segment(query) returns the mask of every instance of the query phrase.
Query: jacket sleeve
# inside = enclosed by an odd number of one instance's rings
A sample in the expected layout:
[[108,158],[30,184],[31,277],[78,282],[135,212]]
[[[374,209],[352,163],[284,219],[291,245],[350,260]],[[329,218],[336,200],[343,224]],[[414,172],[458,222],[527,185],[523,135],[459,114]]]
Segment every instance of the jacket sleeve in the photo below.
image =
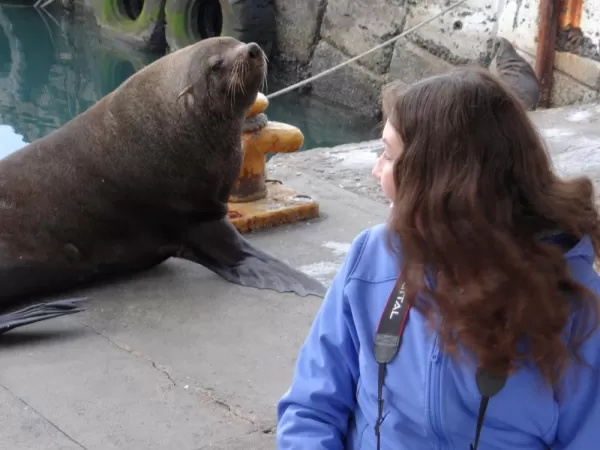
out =
[[[582,345],[579,350],[584,364],[575,362],[570,364],[562,383],[562,388],[558,399],[559,405],[558,425],[555,444],[552,448],[558,450],[574,450],[598,448],[600,441],[600,328],[596,330]],[[600,281],[596,280],[590,287],[596,295],[600,295]]]
[[349,306],[345,296],[345,286],[350,275],[359,258],[368,232],[364,232],[355,239],[345,260],[327,292],[306,339],[299,353],[291,386],[281,399],[278,405],[277,450],[343,450],[349,420],[355,408],[355,393],[358,370],[357,337]]

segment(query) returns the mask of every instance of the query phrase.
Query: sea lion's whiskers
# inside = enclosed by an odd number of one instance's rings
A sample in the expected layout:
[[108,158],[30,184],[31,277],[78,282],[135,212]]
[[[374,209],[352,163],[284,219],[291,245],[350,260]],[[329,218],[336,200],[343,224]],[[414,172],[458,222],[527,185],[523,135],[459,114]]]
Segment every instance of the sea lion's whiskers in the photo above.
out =
[[242,62],[240,59],[236,59],[235,62],[235,64],[233,66],[233,74],[235,75],[236,79],[239,77],[241,68],[242,66]]
[[243,79],[240,75],[242,63],[240,59],[236,60],[236,64],[234,66],[234,81],[233,81],[235,89],[234,90],[234,98],[236,97],[235,96],[238,92],[244,95],[244,93],[240,88],[243,83]]
[[245,58],[242,63],[242,90],[245,96],[246,92],[245,83],[243,83],[243,79],[244,81],[250,68],[250,66],[247,60]]
[[232,112],[234,107],[233,95],[234,97],[233,80],[233,74],[230,78],[227,88],[227,89],[226,93],[230,100],[230,105]]
[[237,59],[234,63],[231,73],[227,90],[227,94],[230,99],[230,105],[232,112],[234,109],[235,97],[236,93],[237,77],[237,70],[236,68],[238,63]]
[[234,73],[237,86],[240,90],[243,96],[244,94],[245,96],[244,86],[244,82],[243,84],[244,78],[243,74],[244,68],[244,61],[241,59],[237,59],[234,65]]
[[[261,83],[260,91],[267,92],[268,88],[268,72],[269,71],[265,70],[263,72],[263,77]],[[265,63],[265,68],[266,66],[266,61]]]
[[[250,70],[250,65],[248,62],[248,60],[244,60],[244,79],[246,79],[246,76]],[[244,84],[244,91],[246,91],[246,87]]]
[[266,92],[268,89],[268,83],[265,76],[264,76],[260,86],[259,91],[264,92]]
[[243,64],[244,64],[243,60],[239,59],[236,61],[235,70],[235,75],[236,83],[239,85],[243,84]]
[[259,90],[260,91],[266,92],[268,89],[268,64],[269,60],[267,56],[263,50],[262,54],[263,64],[265,69],[263,71],[263,77]]
[[238,83],[237,79],[238,75],[238,69],[239,61],[235,59],[231,73],[230,80],[230,84],[232,87],[232,91],[233,93],[234,88]]
[[[241,162],[241,134],[249,106],[255,101],[261,76],[257,50],[232,37],[216,37],[199,40],[183,51],[169,52],[137,73],[67,124],[12,153],[19,161],[18,168],[7,159],[0,159],[1,194],[0,199],[0,278],[0,334],[15,328],[83,310],[83,305],[73,299],[49,303],[42,299],[109,281],[115,276],[126,277],[155,267],[171,257],[181,258],[204,267],[229,282],[242,286],[324,297],[326,289],[320,282],[260,249],[243,237],[223,212],[229,209],[223,194],[234,188]],[[249,60],[249,72],[235,61],[241,53]],[[77,161],[82,175],[73,178],[71,161]],[[232,112],[227,111],[226,91],[232,93]],[[130,210],[125,229],[121,211]],[[157,220],[147,220],[148,204]],[[34,298],[40,298],[40,304],[30,307]],[[85,140],[89,133],[102,138]],[[86,204],[85,212],[72,205]],[[67,235],[73,243],[66,243],[60,238]],[[165,233],[164,224],[175,224]],[[267,116],[260,116],[255,122],[265,121]],[[122,228],[120,236],[110,232]],[[113,122],[127,125],[113,128]],[[241,96],[240,81],[246,94]],[[51,150],[61,148],[61,155]]]

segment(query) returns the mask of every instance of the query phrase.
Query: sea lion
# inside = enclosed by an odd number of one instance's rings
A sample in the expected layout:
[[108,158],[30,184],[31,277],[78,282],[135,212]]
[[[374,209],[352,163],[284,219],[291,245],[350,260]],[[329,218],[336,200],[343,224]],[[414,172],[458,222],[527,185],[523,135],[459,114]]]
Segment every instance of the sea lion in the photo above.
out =
[[[231,37],[217,37],[203,40],[162,57],[133,75],[93,106],[55,131],[0,160],[0,313],[5,313],[41,297],[153,267],[171,257],[185,258],[205,266],[228,281],[244,286],[308,295],[324,296],[325,288],[321,283],[255,247],[234,228],[227,218],[227,202],[242,164],[241,134],[245,117],[266,78],[266,57],[257,43],[243,43]],[[78,301],[60,300],[0,317],[0,330],[6,330],[51,317],[81,311]]]
[[495,72],[500,79],[515,93],[527,110],[535,110],[539,101],[541,93],[541,84],[538,79],[532,66],[522,57],[518,53],[510,41],[503,37],[498,37],[492,41],[494,50],[496,52],[495,61]]

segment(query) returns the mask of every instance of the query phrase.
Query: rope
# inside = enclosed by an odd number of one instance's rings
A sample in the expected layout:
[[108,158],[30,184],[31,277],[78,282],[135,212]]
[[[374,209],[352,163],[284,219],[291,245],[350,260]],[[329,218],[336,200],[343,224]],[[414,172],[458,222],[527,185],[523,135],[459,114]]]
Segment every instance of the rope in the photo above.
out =
[[496,44],[498,43],[499,31],[499,26],[500,22],[505,6],[506,0],[498,0],[498,4],[496,13],[495,22],[492,28],[491,34],[492,38],[492,44],[488,51],[488,60],[485,66],[489,66],[497,55],[496,50]]
[[[39,6],[41,8],[45,8],[47,7],[55,1],[56,0],[47,0],[47,1]],[[38,7],[39,4],[41,0],[34,5],[34,6]]]
[[499,26],[501,18],[502,15],[505,7],[506,1],[507,0],[498,0],[498,4],[496,13],[495,22],[492,28],[492,30],[490,34],[494,36],[495,40],[496,39],[499,33]]
[[298,88],[327,75],[342,67],[351,63],[365,56],[394,42],[416,30],[457,7],[468,0],[461,0],[444,9],[430,18],[418,24],[396,36],[359,55],[352,58],[321,73],[299,82],[269,95],[266,96],[269,99],[282,95]]
[[4,3],[0,2],[0,8],[4,7],[15,8],[36,8],[34,9],[44,8],[44,9],[55,1],[56,0],[48,0],[44,3],[43,4],[44,0],[36,0],[34,4],[30,5],[13,4],[9,3]]
[[33,5],[36,9],[39,8],[45,9],[47,7],[51,4],[54,3],[55,0],[46,0],[44,3],[43,0],[37,0],[35,4]]

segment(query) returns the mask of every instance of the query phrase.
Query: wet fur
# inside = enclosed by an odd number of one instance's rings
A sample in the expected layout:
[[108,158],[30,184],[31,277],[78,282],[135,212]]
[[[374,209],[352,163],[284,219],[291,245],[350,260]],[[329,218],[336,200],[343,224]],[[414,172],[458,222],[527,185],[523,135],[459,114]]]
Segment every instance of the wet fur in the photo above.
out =
[[[247,286],[323,296],[324,288],[320,283],[254,247],[232,227],[226,217],[229,194],[239,173],[242,159],[241,136],[243,120],[266,76],[266,64],[250,64],[242,58],[244,46],[232,38],[208,39],[165,56],[132,76],[113,92],[56,131],[30,144],[0,161],[0,313],[8,311],[28,300],[96,281],[147,269],[173,256],[183,257],[202,264],[232,282]],[[223,60],[220,71],[211,67]]]

